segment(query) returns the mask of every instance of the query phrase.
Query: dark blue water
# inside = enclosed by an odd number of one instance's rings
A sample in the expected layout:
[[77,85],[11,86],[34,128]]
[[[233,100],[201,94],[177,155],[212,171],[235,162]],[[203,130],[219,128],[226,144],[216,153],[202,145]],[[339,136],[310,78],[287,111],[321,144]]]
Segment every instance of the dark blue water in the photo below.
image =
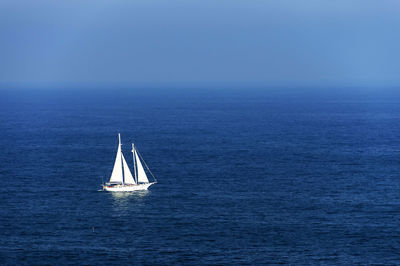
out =
[[[400,263],[400,98],[398,94],[381,95],[377,92],[363,93],[348,93],[344,90],[338,93],[298,93],[227,91],[195,93],[184,92],[132,93],[24,92],[0,93],[0,264],[8,264],[240,264],[282,263],[309,264]],[[99,191],[102,180],[110,177],[116,151],[118,131],[122,133],[123,149],[131,166],[129,143],[134,141],[159,182],[146,193],[116,194]]]

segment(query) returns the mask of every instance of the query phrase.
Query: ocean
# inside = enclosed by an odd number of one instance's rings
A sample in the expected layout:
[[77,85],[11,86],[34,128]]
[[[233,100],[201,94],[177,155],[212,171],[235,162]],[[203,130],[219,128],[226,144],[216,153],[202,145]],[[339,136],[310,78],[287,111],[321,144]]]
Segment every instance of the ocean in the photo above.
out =
[[[182,264],[249,264],[400,264],[400,93],[352,90],[231,90],[189,90],[129,91],[111,89],[102,91],[90,90],[25,90],[0,92],[0,264],[82,264],[89,265],[136,264],[161,265]],[[118,132],[122,138],[122,151],[132,167],[130,147],[133,141],[159,182],[146,192],[114,193],[101,191],[101,184],[110,178],[118,143]]]

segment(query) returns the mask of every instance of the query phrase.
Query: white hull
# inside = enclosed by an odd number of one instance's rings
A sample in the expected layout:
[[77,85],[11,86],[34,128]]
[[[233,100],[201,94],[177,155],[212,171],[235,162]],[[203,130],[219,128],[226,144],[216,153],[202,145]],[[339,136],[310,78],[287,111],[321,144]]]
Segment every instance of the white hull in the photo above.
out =
[[107,186],[103,185],[103,190],[114,192],[122,192],[133,191],[148,190],[148,189],[154,182],[152,183],[141,184],[133,185],[123,185],[111,186]]

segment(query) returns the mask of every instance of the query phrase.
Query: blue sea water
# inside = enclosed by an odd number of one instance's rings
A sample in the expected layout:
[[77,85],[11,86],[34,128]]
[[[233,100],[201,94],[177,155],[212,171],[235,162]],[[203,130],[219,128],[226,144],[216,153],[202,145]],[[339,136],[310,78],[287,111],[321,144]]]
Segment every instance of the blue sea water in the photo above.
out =
[[[174,91],[157,92],[95,91],[27,91],[0,92],[0,264],[207,264],[274,264],[278,263],[301,264],[400,264],[400,98],[398,93],[358,92],[339,91],[334,93],[302,92],[209,90],[204,92]],[[100,191],[102,179],[109,180],[118,143],[117,132],[122,134],[123,151],[131,166],[130,144],[133,140],[159,182],[147,192],[117,194]]]

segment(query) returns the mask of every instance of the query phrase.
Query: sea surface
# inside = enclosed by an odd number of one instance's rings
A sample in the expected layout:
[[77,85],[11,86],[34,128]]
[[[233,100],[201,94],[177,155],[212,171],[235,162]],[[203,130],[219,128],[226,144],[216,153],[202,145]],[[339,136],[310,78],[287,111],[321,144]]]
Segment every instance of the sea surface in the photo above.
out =
[[[286,264],[400,264],[400,93],[358,89],[354,91],[343,89],[324,92],[320,90],[299,91],[293,90],[161,90],[157,91],[93,90],[21,90],[0,92],[0,264],[103,265],[149,264]],[[159,182],[146,192],[124,193],[101,192],[101,183],[109,179],[117,151],[118,133],[122,135],[123,151],[128,162],[132,167],[130,148],[133,141]]]

